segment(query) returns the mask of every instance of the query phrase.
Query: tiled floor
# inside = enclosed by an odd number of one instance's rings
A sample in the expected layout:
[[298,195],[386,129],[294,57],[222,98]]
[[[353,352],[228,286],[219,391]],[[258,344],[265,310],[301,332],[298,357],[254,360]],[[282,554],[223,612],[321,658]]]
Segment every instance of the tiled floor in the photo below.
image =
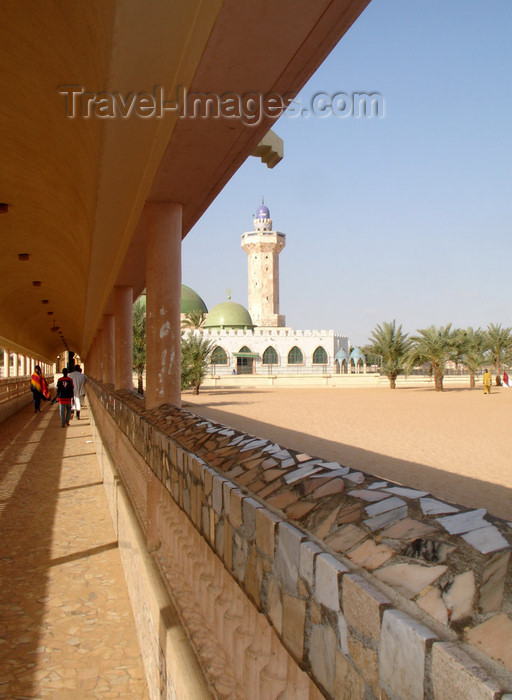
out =
[[148,698],[143,668],[117,545],[94,453],[87,406],[82,411],[82,421],[72,420],[69,427],[61,429],[57,405],[45,404],[41,413],[35,415],[31,405],[0,425],[0,698]]

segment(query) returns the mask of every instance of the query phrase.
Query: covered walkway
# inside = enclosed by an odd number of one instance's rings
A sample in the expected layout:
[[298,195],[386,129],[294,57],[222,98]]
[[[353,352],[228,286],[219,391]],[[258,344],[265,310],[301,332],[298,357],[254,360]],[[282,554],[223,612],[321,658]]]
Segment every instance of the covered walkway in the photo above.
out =
[[147,697],[145,676],[117,544],[93,447],[88,409],[84,407],[81,421],[73,420],[69,428],[61,429],[57,405],[46,404],[40,414],[34,414],[30,405],[0,425],[0,698]]

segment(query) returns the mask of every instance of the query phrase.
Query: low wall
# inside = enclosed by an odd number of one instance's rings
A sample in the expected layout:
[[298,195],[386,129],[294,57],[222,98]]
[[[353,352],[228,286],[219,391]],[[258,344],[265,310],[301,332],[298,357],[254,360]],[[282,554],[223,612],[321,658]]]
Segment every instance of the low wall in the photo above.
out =
[[[259,388],[264,388],[269,386],[286,388],[295,387],[305,388],[310,387],[355,388],[373,388],[383,386],[389,387],[389,381],[387,377],[374,373],[340,374],[261,374],[233,375],[207,375],[201,387],[208,388],[242,389]],[[407,377],[398,377],[396,381],[397,387],[434,387],[433,379],[428,376],[414,375]],[[469,387],[469,375],[446,375],[444,379],[444,387]]]
[[[0,379],[0,423],[16,413],[33,401],[33,396],[30,387],[30,377],[11,377]],[[47,378],[50,386],[53,385],[53,375]]]
[[469,509],[433,499],[429,494],[388,482],[210,422],[168,405],[146,412],[141,398],[128,392],[114,393],[90,380],[91,407],[102,438],[115,459],[167,591],[171,591],[209,681],[218,696],[312,698],[319,695],[340,698],[506,698],[512,691],[512,596],[510,570],[512,524],[490,517],[481,509]]

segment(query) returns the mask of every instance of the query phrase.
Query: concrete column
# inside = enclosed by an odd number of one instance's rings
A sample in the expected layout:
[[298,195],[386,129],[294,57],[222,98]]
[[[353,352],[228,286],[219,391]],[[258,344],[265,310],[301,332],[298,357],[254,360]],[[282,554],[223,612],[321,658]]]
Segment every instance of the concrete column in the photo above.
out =
[[97,372],[96,377],[98,381],[103,382],[103,338],[102,329],[98,329],[96,336],[96,345],[97,367]]
[[17,377],[18,375],[18,355],[17,353],[13,353],[12,357],[13,357],[12,377]]
[[4,349],[4,364],[3,362],[4,367],[3,376],[4,378],[8,378],[10,375],[10,352],[8,349]]
[[92,378],[96,378],[95,363],[95,337],[91,343],[86,359],[86,368],[83,369],[85,373]]
[[133,387],[133,377],[132,373],[133,359],[133,288],[128,286],[115,286],[114,291],[115,317],[115,389],[126,389],[131,390]]
[[93,369],[92,376],[99,381],[100,377],[100,371],[99,348],[99,343],[98,336],[97,333],[93,341]]
[[115,329],[114,316],[111,314],[103,314],[103,383],[108,384],[114,384],[115,376]]
[[181,301],[181,251],[182,229],[182,204],[162,202],[146,203],[143,215],[146,232],[146,408],[154,408],[166,402],[181,407],[180,307]]

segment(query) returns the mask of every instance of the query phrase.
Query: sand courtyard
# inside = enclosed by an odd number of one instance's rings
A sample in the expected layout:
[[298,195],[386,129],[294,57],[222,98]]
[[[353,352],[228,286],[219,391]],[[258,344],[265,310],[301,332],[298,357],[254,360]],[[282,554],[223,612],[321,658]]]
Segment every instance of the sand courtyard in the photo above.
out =
[[197,397],[188,392],[183,394],[183,408],[215,421],[229,425],[259,437],[269,438],[283,446],[292,448],[428,492],[437,497],[468,506],[486,508],[490,514],[512,521],[512,390],[494,386],[491,395],[485,396],[481,388],[448,388],[442,393],[429,388],[411,386],[393,391],[387,388],[276,388],[248,390],[203,389]]

